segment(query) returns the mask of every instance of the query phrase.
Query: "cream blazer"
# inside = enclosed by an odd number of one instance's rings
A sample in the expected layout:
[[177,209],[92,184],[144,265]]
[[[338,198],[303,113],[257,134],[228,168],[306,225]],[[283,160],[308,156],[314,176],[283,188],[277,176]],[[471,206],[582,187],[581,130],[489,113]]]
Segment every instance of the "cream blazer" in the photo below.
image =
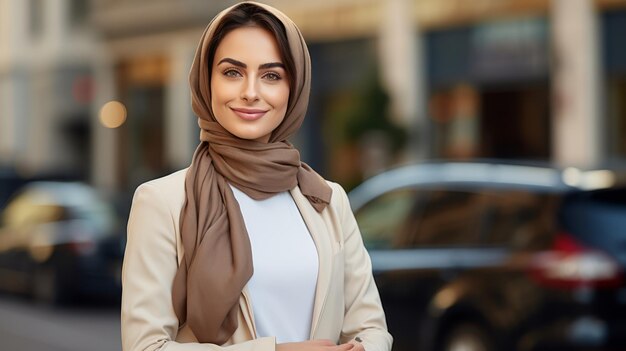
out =
[[[179,324],[173,308],[171,295],[173,279],[183,256],[183,247],[179,230],[179,216],[184,200],[185,169],[167,176],[145,183],[138,187],[134,196],[128,224],[128,236],[123,266],[122,285],[121,329],[123,351],[151,350],[186,351],[275,351],[275,337],[257,337],[252,307],[247,288],[241,293],[238,329],[224,345],[199,343],[188,326]],[[310,339],[327,339],[343,344],[359,335],[366,351],[390,351],[393,337],[387,332],[385,317],[372,275],[370,259],[363,245],[361,236],[348,202],[347,195],[340,185],[328,182],[333,191],[330,205],[321,213],[317,213],[297,187],[290,191],[314,240],[319,255],[319,270],[316,289]]]

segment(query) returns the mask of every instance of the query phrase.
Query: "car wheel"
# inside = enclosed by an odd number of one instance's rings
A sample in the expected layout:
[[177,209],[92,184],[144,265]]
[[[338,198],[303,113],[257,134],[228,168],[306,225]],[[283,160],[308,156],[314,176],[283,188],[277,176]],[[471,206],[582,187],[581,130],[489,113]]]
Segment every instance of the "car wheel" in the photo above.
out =
[[494,350],[492,342],[489,338],[487,333],[483,327],[477,324],[471,323],[463,323],[452,328],[449,333],[447,333],[443,340],[443,351],[492,351]]

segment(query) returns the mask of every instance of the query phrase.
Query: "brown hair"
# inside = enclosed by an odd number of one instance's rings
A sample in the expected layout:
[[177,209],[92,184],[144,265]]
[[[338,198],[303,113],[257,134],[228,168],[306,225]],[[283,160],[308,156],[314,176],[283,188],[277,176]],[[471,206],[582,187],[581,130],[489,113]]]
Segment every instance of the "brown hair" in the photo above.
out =
[[[215,53],[219,44],[226,35],[233,30],[242,27],[257,26],[270,32],[274,37],[278,45],[279,50],[288,78],[290,91],[293,91],[295,82],[293,78],[295,73],[295,64],[290,49],[285,28],[282,22],[272,14],[266,10],[253,4],[248,3],[244,3],[235,7],[223,17],[217,25],[214,35],[209,42],[208,51],[208,64],[209,72],[211,72]],[[291,93],[289,98],[291,101]]]

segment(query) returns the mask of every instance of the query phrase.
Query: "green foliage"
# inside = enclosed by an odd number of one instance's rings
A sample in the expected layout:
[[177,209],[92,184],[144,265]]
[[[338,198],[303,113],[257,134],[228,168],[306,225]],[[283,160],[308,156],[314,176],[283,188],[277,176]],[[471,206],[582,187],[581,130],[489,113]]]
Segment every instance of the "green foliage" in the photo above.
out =
[[344,132],[345,139],[350,142],[358,142],[361,137],[365,134],[372,131],[381,131],[388,137],[394,153],[402,149],[406,143],[407,137],[407,132],[402,128],[393,123],[389,116],[389,104],[390,100],[389,96],[382,87],[378,78],[378,74],[377,70],[371,70],[372,74],[366,77],[354,97],[354,102],[351,107],[346,112],[346,120]]

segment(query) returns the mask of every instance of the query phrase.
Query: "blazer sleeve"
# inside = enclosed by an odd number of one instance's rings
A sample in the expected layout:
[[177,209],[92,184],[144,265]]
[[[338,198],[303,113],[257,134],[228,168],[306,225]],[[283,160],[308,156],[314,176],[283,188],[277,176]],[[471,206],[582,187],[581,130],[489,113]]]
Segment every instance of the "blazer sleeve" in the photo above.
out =
[[344,287],[345,313],[340,342],[346,342],[359,336],[366,351],[387,351],[391,350],[393,338],[388,332],[384,313],[377,288],[373,276],[370,258],[364,246],[358,226],[351,209],[347,195],[341,186],[335,185],[334,194],[341,196],[340,214],[342,221],[342,228],[344,236],[344,252],[345,268]]
[[171,297],[172,283],[178,267],[175,224],[174,217],[179,213],[173,213],[158,188],[150,183],[145,183],[138,188],[134,195],[127,228],[127,243],[124,257],[122,277],[123,290],[122,294],[121,323],[122,347],[124,351],[151,350],[188,351],[275,351],[275,338],[267,337],[222,347],[214,344],[198,343],[179,343],[175,341],[178,331],[179,324],[173,308]]

